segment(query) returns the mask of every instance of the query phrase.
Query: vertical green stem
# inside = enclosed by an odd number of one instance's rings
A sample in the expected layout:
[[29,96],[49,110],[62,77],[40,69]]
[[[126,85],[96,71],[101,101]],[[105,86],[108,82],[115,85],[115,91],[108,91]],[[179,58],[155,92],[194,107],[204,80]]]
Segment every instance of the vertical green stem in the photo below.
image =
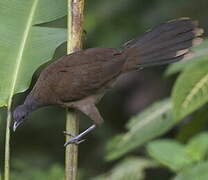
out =
[[6,128],[6,132],[5,147],[5,155],[4,170],[4,180],[8,180],[10,179],[9,175],[10,177],[10,132],[11,116],[11,110],[10,106],[8,106],[7,115]]
[[[84,0],[68,0],[68,30],[67,49],[67,53],[69,54],[76,51],[80,50],[82,42],[81,43],[83,28],[82,30],[83,18]],[[69,145],[66,147],[65,156],[65,180],[76,180],[77,175],[78,159],[78,146],[76,145]],[[66,115],[66,131],[70,133],[75,135],[78,134],[79,130],[79,120],[78,115],[76,111],[71,111],[67,110]],[[67,141],[69,137],[66,137]]]
[[[65,158],[65,180],[76,180],[77,173],[78,161],[78,146],[76,145],[68,145],[68,147],[66,147]],[[79,121],[78,115],[76,111],[70,111],[70,113],[67,109],[66,116],[67,119],[66,124],[66,131],[74,134],[78,134],[79,126],[78,119]]]

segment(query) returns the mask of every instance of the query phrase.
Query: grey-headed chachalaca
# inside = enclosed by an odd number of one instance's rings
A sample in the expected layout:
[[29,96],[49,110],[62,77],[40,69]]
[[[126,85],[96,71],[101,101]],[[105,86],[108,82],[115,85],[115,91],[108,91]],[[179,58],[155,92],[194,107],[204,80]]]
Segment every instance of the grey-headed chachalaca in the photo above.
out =
[[66,144],[78,144],[83,136],[102,123],[103,119],[95,106],[108,90],[112,88],[116,80],[121,74],[148,67],[176,62],[182,60],[188,56],[189,56],[191,47],[200,43],[202,38],[197,37],[203,35],[203,29],[198,28],[198,22],[194,21],[189,18],[180,18],[163,24],[146,32],[141,36],[125,43],[122,49],[108,48],[93,48],[79,51],[62,57],[45,68],[41,73],[37,81],[32,90],[26,98],[23,104],[16,108],[13,114],[14,121],[13,128],[14,131],[28,116],[31,112],[41,107],[51,105],[58,105],[78,109],[92,119],[93,125],[85,131],[79,135],[70,139]]

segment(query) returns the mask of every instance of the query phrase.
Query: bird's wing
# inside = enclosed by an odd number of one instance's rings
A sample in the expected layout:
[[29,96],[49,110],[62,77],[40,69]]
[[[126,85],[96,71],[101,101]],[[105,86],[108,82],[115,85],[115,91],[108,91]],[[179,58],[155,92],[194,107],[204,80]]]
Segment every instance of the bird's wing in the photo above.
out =
[[48,66],[41,75],[41,77],[46,79],[41,81],[49,82],[50,89],[52,90],[61,101],[66,102],[75,101],[96,93],[101,90],[105,89],[108,84],[118,76],[121,71],[124,61],[121,54],[118,50],[111,48],[93,48],[83,51],[82,51],[65,56]]

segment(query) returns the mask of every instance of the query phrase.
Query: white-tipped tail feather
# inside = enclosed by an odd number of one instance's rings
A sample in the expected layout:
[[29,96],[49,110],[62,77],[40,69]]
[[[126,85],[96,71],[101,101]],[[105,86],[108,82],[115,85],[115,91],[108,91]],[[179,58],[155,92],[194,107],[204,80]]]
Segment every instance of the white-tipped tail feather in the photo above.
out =
[[194,21],[189,18],[182,18],[170,21],[150,30],[145,33],[140,37],[132,40],[124,44],[124,53],[126,58],[126,62],[123,69],[124,72],[132,70],[141,67],[146,67],[165,64],[172,63],[177,61],[182,60],[193,54],[190,50],[190,48],[197,45],[201,43],[203,39],[199,37],[203,34],[204,30],[198,27],[198,22]]

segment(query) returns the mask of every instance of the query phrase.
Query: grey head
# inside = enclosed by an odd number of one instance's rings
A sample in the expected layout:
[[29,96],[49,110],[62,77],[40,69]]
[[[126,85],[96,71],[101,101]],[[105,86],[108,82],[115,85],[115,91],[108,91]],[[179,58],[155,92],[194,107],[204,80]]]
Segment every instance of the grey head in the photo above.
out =
[[14,119],[13,127],[13,131],[15,131],[18,126],[27,119],[32,110],[28,105],[23,104],[18,106],[17,106],[14,111],[13,114],[13,121]]

